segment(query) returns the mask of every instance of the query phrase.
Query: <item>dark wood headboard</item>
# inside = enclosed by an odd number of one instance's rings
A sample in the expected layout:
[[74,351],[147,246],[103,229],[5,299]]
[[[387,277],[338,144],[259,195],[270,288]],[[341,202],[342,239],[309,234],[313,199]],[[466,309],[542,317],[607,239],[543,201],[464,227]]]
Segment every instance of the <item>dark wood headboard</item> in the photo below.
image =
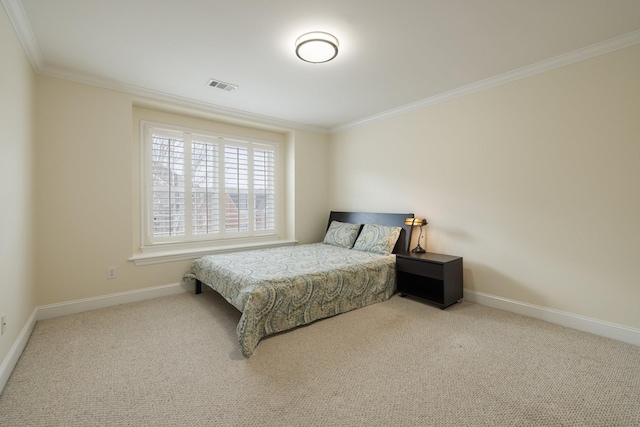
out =
[[330,225],[333,220],[347,223],[358,224],[372,224],[386,226],[398,226],[402,227],[400,235],[392,253],[398,253],[409,252],[409,248],[411,232],[411,227],[404,224],[407,217],[414,217],[414,213],[377,213],[355,212],[341,212],[331,211],[327,227]]

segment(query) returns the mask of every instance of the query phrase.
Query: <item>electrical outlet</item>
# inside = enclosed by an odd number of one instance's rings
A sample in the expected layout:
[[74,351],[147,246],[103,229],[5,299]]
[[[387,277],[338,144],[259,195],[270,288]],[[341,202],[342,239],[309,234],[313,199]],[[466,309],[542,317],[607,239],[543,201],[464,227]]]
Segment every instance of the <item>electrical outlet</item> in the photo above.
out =
[[107,278],[108,280],[117,278],[117,267],[108,267],[107,270]]
[[6,315],[2,315],[0,318],[0,336],[3,335],[4,335],[6,327]]

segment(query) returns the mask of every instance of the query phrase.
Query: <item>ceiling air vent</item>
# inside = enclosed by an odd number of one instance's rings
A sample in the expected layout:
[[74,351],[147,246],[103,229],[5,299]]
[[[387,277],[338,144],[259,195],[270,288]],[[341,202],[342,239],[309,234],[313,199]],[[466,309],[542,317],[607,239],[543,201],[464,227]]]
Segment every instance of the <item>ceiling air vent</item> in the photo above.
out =
[[209,86],[225,90],[230,92],[233,91],[238,88],[238,87],[239,86],[213,79],[210,79],[207,84]]

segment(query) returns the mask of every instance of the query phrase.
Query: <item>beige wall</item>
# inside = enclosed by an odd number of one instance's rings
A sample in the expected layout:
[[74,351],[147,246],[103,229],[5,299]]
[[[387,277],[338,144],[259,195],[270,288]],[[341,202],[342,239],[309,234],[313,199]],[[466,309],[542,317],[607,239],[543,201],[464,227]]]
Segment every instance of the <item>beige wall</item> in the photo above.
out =
[[[139,247],[140,238],[139,151],[139,117],[133,114],[133,104],[161,105],[150,101],[145,102],[126,94],[44,76],[37,76],[38,148],[37,152],[38,242],[38,306],[180,282],[189,261],[137,266],[128,260]],[[302,244],[319,240],[322,235],[313,216],[328,216],[328,136],[291,130],[280,130],[282,140],[289,141],[293,161],[287,183],[296,206],[301,203],[301,212],[311,216],[312,220],[296,221],[295,235]],[[219,131],[237,131],[239,126],[210,121],[208,114],[178,107],[164,106],[165,111],[152,113],[147,119],[171,120],[178,117],[181,123],[200,128],[212,126]],[[118,279],[106,280],[106,269],[110,265],[118,268]],[[262,137],[264,132],[244,127],[249,136]],[[313,178],[305,176],[308,170],[313,172]]]
[[0,364],[4,360],[35,307],[35,277],[34,226],[35,199],[34,183],[35,179],[34,160],[35,134],[35,75],[9,20],[4,9],[0,7],[0,180],[0,198],[1,202],[0,217],[0,269],[3,277],[0,281],[0,315],[6,315],[6,332],[0,339]]
[[321,241],[326,231],[330,211],[332,207],[329,203],[329,158],[330,140],[328,135],[302,131],[297,131],[295,137],[296,141],[295,148],[295,200],[295,213],[296,237],[300,243],[309,243]]
[[464,256],[464,285],[467,289],[640,329],[640,261],[640,46],[635,46],[504,85],[333,135],[331,158],[331,206],[336,209],[382,211],[411,211],[428,219],[426,246],[429,251]]
[[[38,208],[37,217],[38,239],[38,261],[37,276],[39,305],[78,299],[165,283],[151,281],[160,278],[157,274],[150,280],[138,276],[137,271],[126,264],[131,251],[132,221],[132,192],[131,101],[128,95],[38,75],[37,100],[38,134],[37,165],[38,174],[37,187]],[[106,269],[109,265],[118,267],[118,280],[106,281]],[[166,283],[171,282],[173,274]]]

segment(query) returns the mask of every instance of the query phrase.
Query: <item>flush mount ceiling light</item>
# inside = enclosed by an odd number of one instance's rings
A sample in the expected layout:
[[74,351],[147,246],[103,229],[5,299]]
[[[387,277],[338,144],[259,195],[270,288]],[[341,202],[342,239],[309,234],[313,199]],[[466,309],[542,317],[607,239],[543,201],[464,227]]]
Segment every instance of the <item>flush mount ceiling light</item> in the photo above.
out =
[[338,53],[338,48],[339,44],[337,38],[328,33],[316,31],[303,34],[295,41],[296,49],[296,55],[303,61],[311,63],[322,63],[330,61],[336,57]]

